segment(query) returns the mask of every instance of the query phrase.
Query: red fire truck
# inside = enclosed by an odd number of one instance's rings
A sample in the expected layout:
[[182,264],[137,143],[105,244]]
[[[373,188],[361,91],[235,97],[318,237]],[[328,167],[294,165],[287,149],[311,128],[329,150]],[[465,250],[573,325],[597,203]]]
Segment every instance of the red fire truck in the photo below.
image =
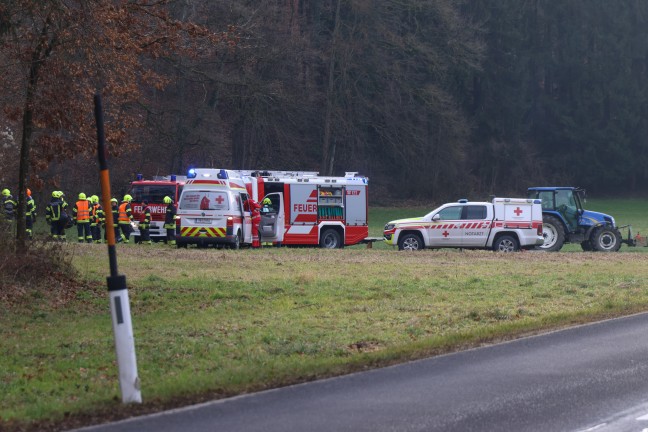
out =
[[262,212],[259,233],[262,242],[286,245],[309,245],[327,248],[336,248],[357,244],[368,240],[368,178],[349,171],[344,177],[319,176],[317,172],[263,171],[241,171],[209,169],[192,169],[188,176],[187,184],[179,201],[177,233],[178,246],[193,244],[200,246],[211,245],[227,245],[237,248],[241,244],[252,244],[250,213],[243,205],[249,197],[260,203],[267,197],[272,203],[267,214]]
[[[166,240],[166,231],[163,227],[164,223],[167,205],[162,202],[165,196],[171,197],[176,206],[186,180],[186,176],[179,176],[175,175],[165,176],[157,176],[150,180],[144,180],[142,176],[138,174],[137,179],[131,183],[131,187],[128,193],[134,198],[131,204],[132,213],[137,225],[142,219],[142,212],[143,210],[142,201],[147,200],[151,213],[151,219],[150,236],[153,241]],[[140,240],[140,231],[136,228],[131,236],[137,244]]]

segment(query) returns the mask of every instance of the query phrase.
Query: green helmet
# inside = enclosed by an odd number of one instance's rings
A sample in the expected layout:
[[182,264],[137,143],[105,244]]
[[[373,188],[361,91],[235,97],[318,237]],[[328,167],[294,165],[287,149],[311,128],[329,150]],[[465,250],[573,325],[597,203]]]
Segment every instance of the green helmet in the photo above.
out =
[[271,205],[272,203],[270,199],[266,197],[266,198],[263,199],[262,204],[265,205]]
[[58,191],[53,191],[51,195],[53,199],[54,198],[58,198]]
[[131,202],[133,198],[132,197],[131,195],[127,194],[126,194],[123,199],[124,202]]
[[87,198],[85,193],[81,192],[80,194],[79,192],[78,199],[81,200],[86,200]]
[[164,203],[169,204],[173,202],[171,198],[169,196],[165,196],[163,200]]
[[114,203],[118,203],[118,200],[117,199],[113,197],[112,199],[111,197],[111,202]]
[[6,197],[10,196],[11,194],[9,190],[10,189],[3,189],[2,191],[2,195]]
[[90,199],[91,202],[94,203],[98,203],[99,201],[99,199],[97,195],[92,195]]

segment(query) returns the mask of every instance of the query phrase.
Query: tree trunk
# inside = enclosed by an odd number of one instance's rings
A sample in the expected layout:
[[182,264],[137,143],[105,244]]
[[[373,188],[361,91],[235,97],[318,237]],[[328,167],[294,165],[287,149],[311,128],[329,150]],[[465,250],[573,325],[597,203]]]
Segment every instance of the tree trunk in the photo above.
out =
[[329,70],[327,94],[323,144],[322,146],[323,150],[321,168],[321,175],[331,175],[333,171],[333,165],[335,157],[335,147],[332,143],[331,135],[333,102],[334,93],[335,71],[335,64],[337,48],[337,41],[340,24],[340,10],[341,0],[337,0],[336,10],[332,40],[332,45],[329,66]]

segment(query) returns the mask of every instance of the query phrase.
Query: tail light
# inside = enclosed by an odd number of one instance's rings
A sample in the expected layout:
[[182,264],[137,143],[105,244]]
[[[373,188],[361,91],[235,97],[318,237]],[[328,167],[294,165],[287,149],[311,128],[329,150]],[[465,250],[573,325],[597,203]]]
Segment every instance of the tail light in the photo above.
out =
[[227,218],[226,225],[226,235],[232,235],[233,233],[233,227],[234,223],[233,216],[232,218],[231,216]]
[[543,234],[543,227],[542,223],[540,223],[537,228],[537,234],[538,236],[542,236]]

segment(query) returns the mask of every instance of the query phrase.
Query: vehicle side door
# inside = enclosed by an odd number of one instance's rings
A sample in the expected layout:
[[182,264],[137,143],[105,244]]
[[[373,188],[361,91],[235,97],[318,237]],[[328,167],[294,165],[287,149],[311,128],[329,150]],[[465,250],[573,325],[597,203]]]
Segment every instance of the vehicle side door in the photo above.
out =
[[464,205],[457,204],[444,207],[436,213],[432,215],[431,223],[428,229],[428,237],[430,241],[429,247],[461,247],[462,228],[461,227],[461,217]]
[[242,218],[242,235],[241,242],[244,243],[251,244],[253,239],[252,238],[252,226],[251,213],[247,207],[246,209],[246,204],[248,201],[248,197],[247,193],[240,193],[237,199],[237,204],[241,212]]
[[263,198],[270,198],[272,203],[271,212],[261,214],[261,220],[259,228],[260,235],[263,242],[282,242],[284,237],[285,225],[285,216],[283,194],[281,193],[270,193]]
[[484,247],[487,242],[489,233],[491,226],[492,215],[489,215],[487,206],[483,205],[465,205],[462,214],[462,246],[467,247]]

